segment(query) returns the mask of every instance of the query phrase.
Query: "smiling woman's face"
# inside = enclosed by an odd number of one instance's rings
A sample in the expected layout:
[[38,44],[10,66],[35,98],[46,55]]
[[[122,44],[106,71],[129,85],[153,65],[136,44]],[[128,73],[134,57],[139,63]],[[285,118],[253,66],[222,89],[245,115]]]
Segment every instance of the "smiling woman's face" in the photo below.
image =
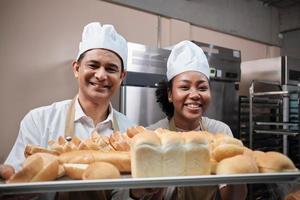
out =
[[173,103],[174,107],[174,116],[180,119],[190,121],[199,120],[199,119],[207,109],[211,99],[211,96],[209,84],[207,77],[203,74],[199,72],[193,71],[188,71],[177,75],[173,78],[172,87],[168,94],[169,102]]

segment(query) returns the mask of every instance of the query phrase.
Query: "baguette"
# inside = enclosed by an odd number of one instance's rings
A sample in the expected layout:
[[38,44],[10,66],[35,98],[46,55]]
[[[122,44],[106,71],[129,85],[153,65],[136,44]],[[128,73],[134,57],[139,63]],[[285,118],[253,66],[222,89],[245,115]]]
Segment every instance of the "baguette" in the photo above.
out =
[[131,170],[130,156],[129,152],[118,152],[114,151],[108,152],[104,152],[92,150],[81,150],[77,151],[73,151],[64,153],[60,155],[58,159],[61,164],[66,163],[91,164],[89,163],[98,162],[106,162],[110,163],[114,165],[118,168],[120,172],[130,172]]
[[[35,156],[39,154],[31,155],[36,157],[33,158],[35,159],[30,159],[24,162],[22,169],[13,175],[7,182],[8,183],[15,183],[26,182],[30,182],[35,175],[43,168],[43,161],[42,157],[38,156]],[[30,155],[29,159],[31,157]]]
[[57,156],[51,154],[45,153],[35,153],[34,155],[30,156],[25,160],[23,164],[22,169],[12,176],[7,182],[8,183],[30,182],[45,181],[55,180],[58,176],[59,168],[59,164],[57,158]]
[[67,163],[63,164],[63,165],[65,172],[65,174],[72,179],[74,179],[78,180],[82,179],[82,176],[85,170],[87,169],[88,165],[89,164],[76,164],[70,163]]
[[113,165],[109,163],[103,162],[96,162],[89,165],[88,166],[84,171],[82,175],[82,179],[84,180],[97,179],[105,179],[120,178],[120,173],[118,169]]
[[35,145],[31,145],[29,144],[27,145],[26,145],[25,149],[24,154],[26,158],[36,153],[47,153],[55,155],[59,155],[61,153],[55,150],[51,150],[44,147],[39,146]]

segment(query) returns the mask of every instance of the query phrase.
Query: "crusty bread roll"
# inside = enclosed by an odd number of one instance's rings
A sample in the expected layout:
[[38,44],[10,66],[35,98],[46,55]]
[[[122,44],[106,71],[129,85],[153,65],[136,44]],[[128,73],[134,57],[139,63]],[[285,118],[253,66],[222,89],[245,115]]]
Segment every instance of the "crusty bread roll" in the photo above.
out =
[[142,126],[133,126],[135,127],[131,127],[127,129],[126,134],[129,138],[132,138],[136,135],[145,131],[146,129]]
[[285,196],[284,200],[299,200],[300,198],[300,189],[298,190],[293,192],[288,194],[288,195]]
[[244,147],[238,145],[232,144],[220,144],[213,149],[212,154],[213,158],[218,162],[226,158],[227,158],[242,154],[244,153]]
[[80,150],[78,151],[74,151],[68,152],[61,154],[58,158],[60,163],[72,163],[85,164],[89,164],[95,162],[108,162],[114,165],[122,172],[131,172],[130,153],[128,152],[119,152],[115,151],[109,152],[104,152],[92,150]]
[[63,164],[63,165],[65,172],[65,176],[66,174],[69,178],[73,179],[77,179],[78,180],[82,179],[82,176],[85,170],[87,169],[88,165],[89,164],[79,164],[75,163],[77,164],[71,163],[67,163]]
[[47,181],[54,180],[58,177],[59,165],[57,158],[58,157],[51,154],[45,153],[36,153],[33,155],[28,157],[24,162],[21,170],[19,171],[8,180],[8,183],[28,182]]
[[113,165],[109,163],[105,162],[94,162],[96,163],[91,163],[84,171],[82,175],[82,179],[84,180],[91,179],[107,179],[120,178],[120,173],[118,169]]
[[113,150],[120,151],[130,151],[130,147],[129,138],[128,136],[117,131],[117,132],[112,133],[109,138],[109,141],[110,145],[115,149]]
[[210,160],[211,174],[216,174],[216,171],[218,163],[216,160],[211,157]]
[[230,144],[239,146],[243,147],[243,143],[238,139],[234,138],[224,134],[219,133],[214,136],[215,137],[214,142],[214,147],[216,147],[223,144]]
[[283,172],[294,172],[298,171],[293,162],[285,155],[281,153],[277,152],[269,151],[271,152],[253,151],[253,156],[256,160],[258,166],[261,173]]
[[169,131],[165,129],[160,129],[153,131],[145,131],[133,137],[131,148],[132,166],[132,177],[146,177],[169,176],[198,175],[210,173],[210,167],[208,145],[207,139],[197,132],[180,133]]
[[257,173],[259,172],[258,168],[254,159],[248,156],[244,155],[237,155],[237,156],[226,158],[219,162],[216,169],[216,174],[219,175],[232,174],[251,173]]

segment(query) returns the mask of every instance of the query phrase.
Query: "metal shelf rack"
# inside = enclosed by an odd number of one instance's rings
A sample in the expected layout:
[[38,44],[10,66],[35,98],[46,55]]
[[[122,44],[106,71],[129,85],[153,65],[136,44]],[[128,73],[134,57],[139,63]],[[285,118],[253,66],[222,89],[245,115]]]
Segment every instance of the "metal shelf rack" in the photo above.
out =
[[[249,90],[249,147],[253,149],[255,140],[253,139],[255,134],[268,134],[282,136],[282,149],[284,154],[288,155],[288,149],[289,151],[288,142],[288,137],[295,137],[299,135],[299,119],[290,121],[290,99],[291,95],[296,94],[297,102],[299,102],[299,90],[292,90],[287,86],[281,85],[277,83],[272,82],[258,81],[252,81]],[[273,109],[273,113],[274,111],[276,116],[271,119],[267,112],[263,116],[261,112],[255,112],[255,108],[256,104],[255,100],[264,97],[267,105],[270,102],[277,102],[277,108]],[[256,92],[255,89],[256,84],[265,84],[272,85],[278,88],[278,91],[274,91]],[[299,111],[297,114],[299,115]]]

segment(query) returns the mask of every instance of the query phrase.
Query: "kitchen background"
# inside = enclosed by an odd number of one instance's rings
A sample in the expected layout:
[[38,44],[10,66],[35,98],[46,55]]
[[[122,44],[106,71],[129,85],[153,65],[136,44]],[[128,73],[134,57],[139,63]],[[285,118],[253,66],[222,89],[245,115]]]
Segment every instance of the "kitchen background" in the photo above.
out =
[[118,1],[82,0],[54,0],[50,1],[42,0],[0,0],[0,73],[1,109],[0,123],[1,131],[0,162],[4,162],[17,136],[20,121],[29,110],[40,106],[47,105],[53,102],[71,98],[77,93],[77,85],[72,73],[71,64],[76,55],[83,26],[92,21],[99,21],[103,24],[108,23],[113,24],[120,33],[130,42],[142,44],[154,48],[169,47],[184,39],[202,42],[240,51],[242,62],[285,55],[300,57],[300,7],[298,1],[286,0],[281,1],[261,0],[156,0],[141,1],[127,0]]

